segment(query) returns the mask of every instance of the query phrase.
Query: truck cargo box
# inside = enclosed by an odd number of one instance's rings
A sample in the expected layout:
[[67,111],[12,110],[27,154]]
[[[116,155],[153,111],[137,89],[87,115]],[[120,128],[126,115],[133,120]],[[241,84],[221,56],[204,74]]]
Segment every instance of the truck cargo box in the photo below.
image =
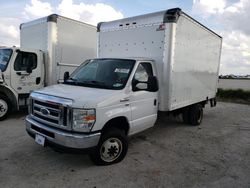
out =
[[98,58],[103,58],[113,57],[122,58],[129,58],[136,57],[149,58],[154,60],[157,67],[159,86],[159,111],[171,111],[216,97],[222,40],[220,36],[192,18],[178,8],[165,11],[113,21],[114,22],[102,23],[98,24],[99,38]]
[[49,16],[29,22],[20,25],[20,37],[21,41],[20,46],[25,49],[39,49],[45,52],[46,76],[46,85],[56,84],[59,80],[63,79],[63,75],[65,71],[71,72],[79,65],[87,59],[96,57],[96,37],[96,27],[82,22],[74,20],[54,14]]

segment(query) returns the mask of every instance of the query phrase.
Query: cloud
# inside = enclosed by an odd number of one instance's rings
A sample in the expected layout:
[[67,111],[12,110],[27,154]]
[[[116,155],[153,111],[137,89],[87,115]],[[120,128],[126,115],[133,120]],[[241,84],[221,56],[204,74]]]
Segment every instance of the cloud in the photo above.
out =
[[250,0],[238,0],[237,2],[233,3],[226,2],[225,0],[212,1],[198,0],[193,0],[193,13],[201,16],[208,19],[209,18],[216,23],[222,28],[220,32],[223,37],[223,42],[221,62],[221,68],[220,72],[224,74],[231,74],[229,73],[238,74],[250,74],[250,29],[249,25],[250,15],[249,9],[250,9]]
[[26,18],[31,19],[37,18],[41,17],[46,16],[53,13],[53,9],[50,3],[46,2],[44,2],[37,0],[31,0],[30,3],[31,4],[26,4],[23,14]]
[[223,11],[226,6],[226,0],[193,0],[193,12],[195,12],[197,14],[202,14],[203,16],[207,16],[209,14],[215,14]]
[[7,25],[0,23],[0,34],[1,32],[0,40],[0,44],[3,45],[9,45],[9,42],[13,43],[10,45],[18,45],[19,41],[18,38],[19,40],[19,32],[17,28],[13,25]]
[[235,3],[230,6],[226,7],[223,12],[219,15],[218,16],[219,21],[221,22],[226,29],[231,30],[237,30],[241,31],[250,36],[250,29],[249,25],[250,17],[250,11],[249,13],[250,7],[250,1],[248,0],[240,0],[239,2]]
[[7,17],[4,17],[0,18],[0,45],[8,46],[11,45],[18,45],[19,43],[19,28],[18,28],[20,20],[18,19]]
[[230,4],[228,2],[227,4],[225,0],[209,0],[211,1],[203,0],[193,0],[193,6],[192,10],[194,14],[200,15],[204,17],[209,17],[213,16],[215,18],[214,20],[223,26],[225,30],[231,31],[232,30],[238,30],[243,32],[248,35],[250,35],[250,26],[249,28],[250,13],[249,8],[250,10],[250,1],[248,0],[239,0],[238,2]]
[[91,4],[79,3],[81,4],[74,4],[72,0],[62,0],[58,7],[59,14],[74,19],[79,20],[95,25],[99,22],[104,21],[109,21],[123,18],[123,14],[119,11],[115,10],[112,6],[105,4],[101,3]]
[[0,24],[1,32],[5,33],[7,36],[14,38],[18,38],[18,35],[19,33],[15,26],[11,25],[4,25]]
[[97,25],[98,22],[105,21],[109,21],[123,18],[123,14],[119,11],[116,10],[111,6],[107,4],[102,3],[90,4],[84,3],[82,2],[78,4],[74,3],[73,0],[61,0],[61,2],[57,5],[53,7],[49,2],[45,2],[40,0],[31,0],[30,3],[26,4],[26,5],[23,12],[24,17],[29,20],[39,18],[54,13],[77,20],[79,20],[93,25]]
[[238,32],[234,31],[229,32],[224,30],[221,34],[224,36],[224,40],[223,44],[221,60],[221,70],[220,72],[224,74],[234,73],[241,74],[250,74],[250,37],[241,32],[237,31]]
[[55,13],[64,16],[81,21],[94,25],[97,25],[98,22],[105,21],[109,21],[123,18],[123,14],[111,6],[107,4],[101,3],[92,4],[82,3],[77,4],[72,1],[74,0],[61,0],[57,5],[56,3],[53,7],[49,0],[30,0],[25,6],[21,13],[19,18],[4,17],[0,18],[0,45],[4,45],[9,46],[15,45],[19,46],[19,25],[26,22]]

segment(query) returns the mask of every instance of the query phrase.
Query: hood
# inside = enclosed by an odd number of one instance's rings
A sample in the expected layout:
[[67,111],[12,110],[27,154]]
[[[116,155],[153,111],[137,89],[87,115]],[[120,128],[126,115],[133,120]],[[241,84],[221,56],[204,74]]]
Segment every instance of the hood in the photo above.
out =
[[43,88],[34,92],[62,98],[71,99],[73,102],[73,107],[78,108],[94,108],[103,107],[116,104],[119,103],[120,99],[124,98],[125,94],[124,90],[112,90],[96,88],[85,87],[68,85],[62,84],[57,84],[59,85],[54,85]]

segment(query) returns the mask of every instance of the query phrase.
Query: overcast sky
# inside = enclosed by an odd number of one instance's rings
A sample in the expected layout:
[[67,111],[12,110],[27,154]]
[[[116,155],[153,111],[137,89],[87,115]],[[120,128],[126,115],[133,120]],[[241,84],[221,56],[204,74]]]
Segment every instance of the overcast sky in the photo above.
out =
[[166,0],[0,0],[0,45],[11,46],[15,45],[19,46],[19,25],[24,22],[25,22],[54,13],[92,24],[95,25],[101,21],[107,21],[158,11],[176,7],[180,7],[185,12],[215,31],[223,37],[223,45],[220,72],[220,74],[250,74],[250,0]]

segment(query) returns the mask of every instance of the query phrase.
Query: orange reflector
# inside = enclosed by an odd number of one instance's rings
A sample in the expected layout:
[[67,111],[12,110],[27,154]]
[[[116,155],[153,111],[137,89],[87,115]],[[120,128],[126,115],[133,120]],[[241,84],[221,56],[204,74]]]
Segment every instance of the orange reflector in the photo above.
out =
[[92,115],[87,115],[89,116],[85,116],[84,119],[83,117],[84,121],[94,121],[96,117]]

